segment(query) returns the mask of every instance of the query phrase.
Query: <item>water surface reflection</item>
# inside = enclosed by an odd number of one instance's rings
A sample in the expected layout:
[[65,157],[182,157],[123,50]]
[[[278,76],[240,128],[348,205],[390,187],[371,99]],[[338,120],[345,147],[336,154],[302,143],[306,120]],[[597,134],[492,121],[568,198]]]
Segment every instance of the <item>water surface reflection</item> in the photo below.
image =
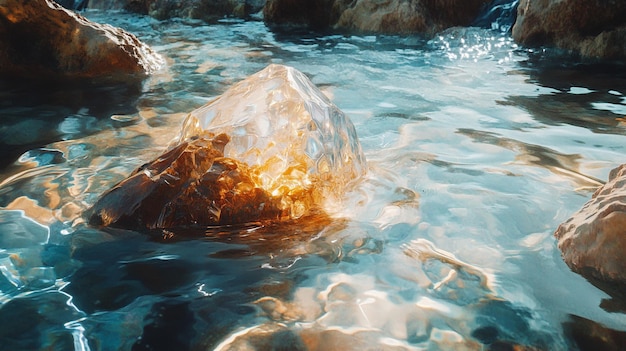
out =
[[[91,18],[127,28],[157,49],[168,61],[168,67],[143,82],[142,88],[115,88],[103,104],[92,96],[76,103],[58,102],[39,90],[29,108],[50,111],[54,123],[37,116],[34,129],[66,130],[21,145],[19,161],[3,168],[0,186],[0,301],[0,349],[152,350],[234,348],[243,345],[298,349],[358,348],[367,344],[390,350],[515,348],[525,346],[552,350],[589,349],[598,339],[592,333],[603,330],[607,349],[623,340],[626,318],[618,304],[607,304],[609,296],[566,268],[551,235],[555,227],[585,203],[610,170],[624,161],[624,117],[626,78],[622,65],[580,65],[567,59],[543,67],[502,32],[474,28],[448,30],[430,42],[418,37],[315,35],[295,37],[276,36],[260,22],[222,22],[211,26],[177,20],[162,22],[134,15],[90,12]],[[262,228],[255,224],[227,233],[209,230],[198,237],[169,240],[166,232],[153,237],[139,232],[95,229],[84,224],[83,213],[103,192],[162,151],[176,137],[185,114],[271,62],[291,65],[307,74],[354,121],[369,164],[368,177],[346,198],[346,206],[321,226]],[[78,116],[75,121],[89,126],[81,129],[65,119],[91,103],[87,117]],[[23,118],[25,110],[1,121],[3,130],[8,130]],[[0,94],[28,99],[5,86]]]

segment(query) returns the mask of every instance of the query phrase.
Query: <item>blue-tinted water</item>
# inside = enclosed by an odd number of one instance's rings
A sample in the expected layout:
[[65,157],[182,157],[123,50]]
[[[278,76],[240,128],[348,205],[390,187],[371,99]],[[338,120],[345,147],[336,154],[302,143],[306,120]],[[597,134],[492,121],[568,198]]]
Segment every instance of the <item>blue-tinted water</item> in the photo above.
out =
[[[0,191],[0,350],[204,350],[208,349],[475,350],[522,345],[544,350],[577,349],[571,321],[589,320],[619,331],[626,330],[626,317],[619,303],[565,267],[552,235],[555,228],[585,203],[614,167],[624,162],[626,143],[626,72],[621,65],[582,63],[549,53],[519,49],[505,32],[474,28],[449,30],[430,41],[415,37],[302,34],[273,34],[260,22],[226,21],[212,25],[180,20],[162,21],[120,13],[87,12],[92,20],[111,23],[133,32],[167,58],[167,67],[138,85],[89,86],[85,82],[61,86],[3,81],[0,134],[3,150]],[[105,191],[137,167],[162,152],[176,136],[186,114],[269,63],[289,64],[308,75],[354,122],[370,168],[365,180],[348,196],[343,210],[332,224],[268,228],[226,228],[205,238],[163,243],[144,234],[119,230],[98,230],[85,225],[81,214]]]

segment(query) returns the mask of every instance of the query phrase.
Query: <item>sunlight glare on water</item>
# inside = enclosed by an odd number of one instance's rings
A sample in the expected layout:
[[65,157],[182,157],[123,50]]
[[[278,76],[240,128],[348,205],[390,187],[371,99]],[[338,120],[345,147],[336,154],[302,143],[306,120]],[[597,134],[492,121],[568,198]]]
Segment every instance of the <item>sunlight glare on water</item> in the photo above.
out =
[[[521,49],[506,34],[478,28],[449,29],[429,41],[419,37],[272,34],[261,22],[229,21],[212,25],[180,20],[160,21],[134,15],[86,12],[92,20],[110,23],[135,33],[167,59],[167,67],[145,80],[138,95],[135,112],[113,111],[108,116],[83,118],[70,113],[57,124],[59,138],[42,148],[31,148],[2,170],[0,188],[0,281],[1,321],[28,319],[36,335],[28,345],[16,344],[14,348],[121,350],[158,345],[172,349],[240,349],[244,346],[295,343],[355,351],[369,345],[390,350],[475,350],[497,341],[553,350],[567,350],[572,345],[562,324],[573,314],[619,330],[626,330],[625,314],[608,312],[599,305],[610,298],[564,266],[552,235],[555,228],[585,203],[611,170],[622,162],[626,144],[626,76],[604,67],[549,64]],[[303,72],[354,122],[368,165],[368,173],[335,217],[343,218],[319,231],[313,228],[274,228],[260,236],[257,227],[223,228],[201,239],[162,243],[128,230],[98,230],[85,225],[82,214],[102,193],[163,151],[178,135],[184,117],[235,83],[273,63],[286,64]],[[1,333],[18,333],[20,325]],[[90,117],[89,106],[80,113]]]

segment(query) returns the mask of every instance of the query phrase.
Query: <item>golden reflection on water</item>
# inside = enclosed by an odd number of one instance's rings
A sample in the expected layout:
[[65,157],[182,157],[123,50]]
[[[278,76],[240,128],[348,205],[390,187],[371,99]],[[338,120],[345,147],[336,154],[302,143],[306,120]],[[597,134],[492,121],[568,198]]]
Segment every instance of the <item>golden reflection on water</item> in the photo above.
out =
[[[148,108],[143,112],[138,113],[148,118],[140,118],[132,125],[104,130],[97,134],[86,136],[79,140],[60,141],[49,145],[43,150],[62,154],[60,161],[50,164],[40,164],[37,158],[29,157],[27,152],[20,160],[0,174],[0,206],[10,209],[22,210],[33,215],[28,216],[45,225],[51,224],[52,217],[63,223],[76,224],[82,223],[82,212],[94,203],[96,198],[113,184],[127,176],[131,171],[150,157],[157,156],[176,136],[184,115],[179,113],[160,117],[153,108]],[[150,123],[152,119],[161,118],[161,123]]]
[[5,207],[6,210],[19,210],[23,211],[25,216],[32,219],[36,219],[41,224],[45,225],[49,225],[53,223],[57,218],[51,207],[43,207],[38,204],[38,202],[25,196],[22,196],[17,198],[7,205]]

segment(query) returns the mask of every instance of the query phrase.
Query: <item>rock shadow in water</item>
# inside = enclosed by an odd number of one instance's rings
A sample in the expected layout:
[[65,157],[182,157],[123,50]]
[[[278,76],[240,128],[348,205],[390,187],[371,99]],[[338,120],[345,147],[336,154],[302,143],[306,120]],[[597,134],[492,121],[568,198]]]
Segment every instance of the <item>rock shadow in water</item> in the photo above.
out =
[[68,350],[73,349],[73,338],[70,330],[62,325],[83,317],[83,314],[73,309],[67,295],[54,291],[30,292],[21,297],[13,299],[0,305],[0,351],[27,350],[40,350],[44,349],[55,350]]
[[503,137],[498,134],[470,129],[459,129],[457,133],[467,136],[478,142],[496,145],[508,149],[517,153],[515,160],[519,163],[534,166],[543,167],[556,174],[564,175],[583,186],[597,187],[603,184],[604,182],[591,176],[581,173],[580,168],[580,155],[574,154],[563,154],[556,151],[539,145],[529,144],[512,139]]
[[572,340],[578,350],[583,351],[601,350],[608,351],[616,351],[623,350],[626,343],[626,332],[614,330],[606,327],[598,323],[579,316],[571,315],[569,321],[563,323],[563,329],[570,340]]
[[624,95],[626,94],[626,66],[622,63],[574,63],[572,59],[552,53],[544,53],[545,57],[532,57],[524,63],[530,82],[551,89],[548,93],[531,96],[511,95],[498,104],[519,106],[529,112],[535,120],[548,125],[554,125],[567,124],[588,129],[596,133],[607,133],[618,134],[623,133],[625,113],[621,112],[626,110],[626,103]]
[[136,103],[142,92],[142,81],[118,82],[111,82],[77,79],[36,80],[0,77],[0,147],[3,151],[0,157],[0,170],[13,162],[24,152],[54,142],[67,139],[77,139],[97,132],[103,129],[119,127],[125,124],[111,119],[112,115],[137,113]]

